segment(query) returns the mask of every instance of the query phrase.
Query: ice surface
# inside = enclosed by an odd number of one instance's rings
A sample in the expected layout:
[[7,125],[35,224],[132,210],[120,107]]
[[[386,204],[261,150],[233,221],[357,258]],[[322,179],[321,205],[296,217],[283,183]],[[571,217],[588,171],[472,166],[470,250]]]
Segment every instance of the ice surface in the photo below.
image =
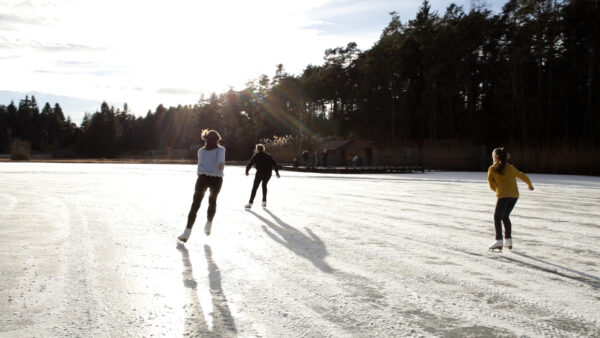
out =
[[227,167],[210,238],[202,233],[208,201],[204,200],[191,238],[186,245],[178,245],[175,238],[183,231],[195,184],[195,165],[157,165],[0,163],[0,333],[1,337],[46,336],[244,336],[286,337],[359,336],[600,336],[600,178],[579,176],[530,175],[536,191],[528,191],[520,181],[521,197],[512,215],[514,252],[488,253],[486,248],[494,239],[492,218],[496,195],[487,186],[486,173],[427,172],[422,174],[356,175],[327,175],[281,171],[281,180],[273,177],[269,185],[269,208],[262,209],[257,202],[249,213],[243,209],[248,199],[253,177],[245,177],[243,167]]

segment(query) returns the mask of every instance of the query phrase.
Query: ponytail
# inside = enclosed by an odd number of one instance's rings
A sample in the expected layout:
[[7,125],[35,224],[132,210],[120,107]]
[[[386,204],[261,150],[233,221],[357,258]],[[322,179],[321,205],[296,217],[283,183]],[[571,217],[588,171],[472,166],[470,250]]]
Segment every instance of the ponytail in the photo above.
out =
[[504,169],[507,163],[508,155],[503,146],[498,148],[495,148],[493,152],[496,156],[498,159],[498,164],[495,169],[496,173],[502,174],[504,173]]

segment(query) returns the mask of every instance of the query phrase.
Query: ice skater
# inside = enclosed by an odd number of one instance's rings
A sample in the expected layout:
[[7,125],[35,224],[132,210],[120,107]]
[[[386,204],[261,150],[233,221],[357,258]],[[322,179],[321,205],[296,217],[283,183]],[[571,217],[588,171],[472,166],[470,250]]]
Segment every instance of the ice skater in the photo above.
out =
[[[503,246],[511,250],[513,245],[511,231],[511,222],[509,217],[519,197],[519,193],[517,185],[516,178],[520,179],[528,185],[529,190],[535,190],[529,178],[515,167],[507,162],[510,156],[504,148],[495,148],[492,153],[493,163],[488,170],[488,180],[491,190],[495,191],[497,196],[497,202],[494,215],[495,235],[496,241],[490,245],[489,250],[502,250]],[[502,224],[504,224],[504,242],[502,234]]]
[[204,229],[206,235],[210,235],[211,231],[212,223],[216,210],[217,203],[217,198],[222,186],[224,173],[225,158],[226,148],[220,145],[221,137],[217,131],[213,130],[204,130],[202,133],[202,138],[204,142],[204,146],[198,150],[197,178],[193,200],[188,216],[187,224],[183,233],[177,238],[184,243],[189,239],[197,214],[206,191],[208,189],[210,190],[208,211],[207,212],[207,220]]
[[261,144],[257,144],[255,147],[255,153],[247,164],[245,173],[247,177],[253,165],[256,167],[255,177],[249,201],[245,206],[246,209],[251,209],[259,184],[262,184],[262,207],[265,208],[267,199],[267,185],[272,175],[272,170],[274,169],[276,173],[276,177],[280,178],[277,164],[271,155],[265,152],[265,147]]

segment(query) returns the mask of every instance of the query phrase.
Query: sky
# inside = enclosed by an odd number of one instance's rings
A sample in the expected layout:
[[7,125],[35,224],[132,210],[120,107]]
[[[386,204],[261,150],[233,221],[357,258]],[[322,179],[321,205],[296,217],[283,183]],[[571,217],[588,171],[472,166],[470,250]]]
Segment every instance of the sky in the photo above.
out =
[[[356,42],[361,50],[371,49],[390,20],[390,12],[397,11],[403,24],[414,17],[422,1],[390,0],[306,0],[299,1],[277,0],[220,0],[216,1],[186,0],[38,0],[0,0],[0,104],[9,104],[12,98],[16,104],[27,92],[58,100],[66,114],[79,124],[84,111],[94,113],[103,100],[119,108],[126,102],[132,114],[140,116],[162,104],[166,106],[193,104],[214,92],[220,93],[230,88],[241,90],[248,81],[256,79],[262,74],[273,76],[277,64],[283,64],[286,72],[298,76],[308,64],[322,65],[325,50]],[[431,7],[442,15],[451,0],[430,0]],[[504,1],[490,0],[484,4],[494,12],[499,11]],[[467,10],[472,7],[472,0],[456,0]],[[77,106],[69,104],[81,100]]]

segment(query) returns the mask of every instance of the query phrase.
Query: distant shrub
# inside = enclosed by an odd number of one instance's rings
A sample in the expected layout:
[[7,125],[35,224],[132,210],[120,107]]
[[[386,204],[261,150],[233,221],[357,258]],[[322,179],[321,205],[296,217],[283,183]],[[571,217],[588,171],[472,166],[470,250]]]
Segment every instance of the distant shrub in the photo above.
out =
[[420,157],[423,165],[427,168],[447,170],[485,170],[489,164],[486,159],[489,157],[484,146],[467,139],[462,140],[424,140],[420,153]]
[[270,153],[278,162],[292,162],[293,158],[301,155],[303,149],[310,149],[314,148],[314,145],[309,143],[308,141],[296,136],[290,135],[283,136],[275,136],[271,139],[266,139],[260,140],[260,143],[264,144],[266,148],[266,152]]
[[29,161],[31,157],[30,149],[31,149],[30,142],[18,139],[13,139],[10,146],[11,156],[11,160],[20,160]]
[[600,175],[600,149],[594,145],[593,141],[577,141],[559,140],[543,145],[499,144],[488,146],[480,145],[469,140],[425,140],[418,151],[418,156],[426,168],[445,170],[477,170],[485,171],[492,162],[491,153],[494,147],[505,146],[511,155],[509,162],[513,163],[519,170],[534,173],[571,174]]
[[78,153],[77,155],[74,145],[69,147],[57,149],[53,152],[53,157],[59,159],[69,159],[78,158]]
[[508,149],[512,155],[511,159],[516,164],[519,169],[535,172],[562,174],[600,175],[600,149],[594,146],[592,141],[584,142],[554,141],[556,142],[542,146],[514,146]]

